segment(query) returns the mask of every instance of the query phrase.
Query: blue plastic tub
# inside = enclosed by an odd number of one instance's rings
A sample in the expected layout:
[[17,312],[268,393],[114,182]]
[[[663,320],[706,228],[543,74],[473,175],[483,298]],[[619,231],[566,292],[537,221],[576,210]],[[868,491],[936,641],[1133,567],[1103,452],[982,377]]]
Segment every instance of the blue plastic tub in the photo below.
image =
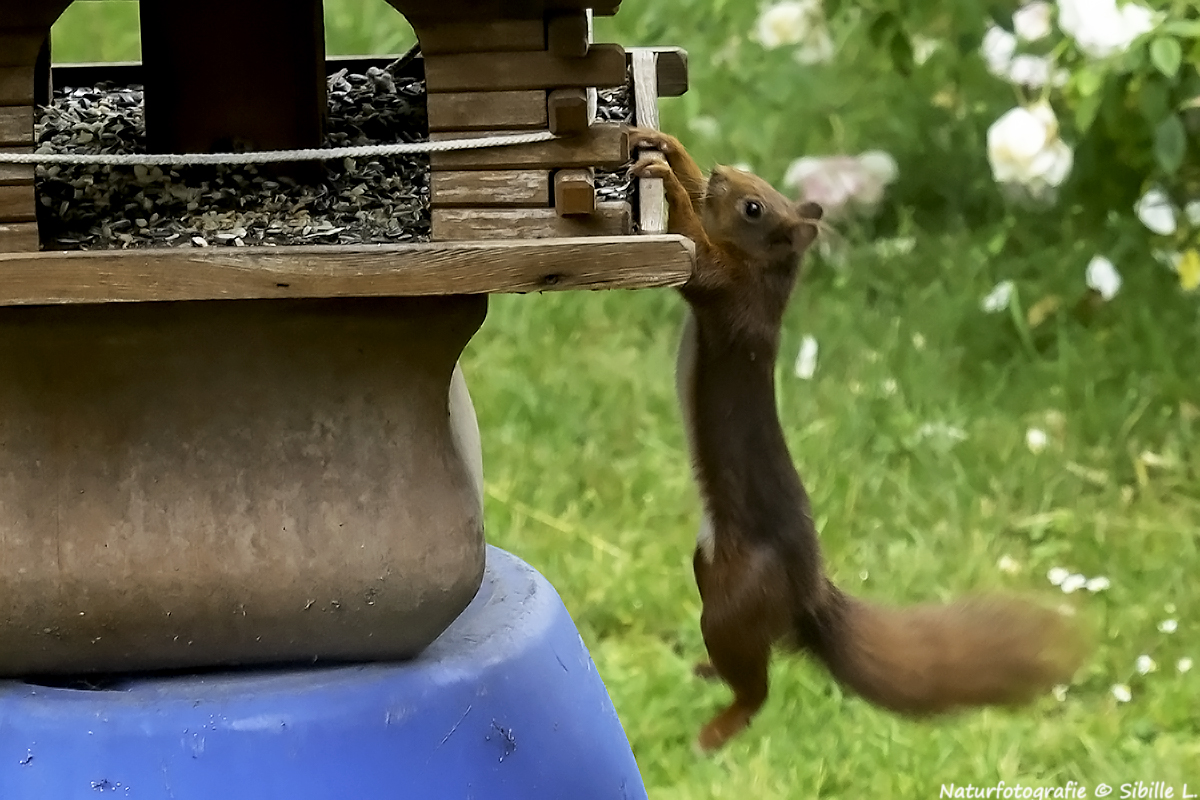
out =
[[62,689],[11,681],[0,682],[0,797],[4,800],[56,800],[110,797],[212,800],[332,798],[442,798],[492,800],[646,798],[646,794],[625,735],[604,686],[565,608],[549,583],[526,563],[491,547],[482,588],[467,609],[422,656],[412,662],[131,679],[97,690]]

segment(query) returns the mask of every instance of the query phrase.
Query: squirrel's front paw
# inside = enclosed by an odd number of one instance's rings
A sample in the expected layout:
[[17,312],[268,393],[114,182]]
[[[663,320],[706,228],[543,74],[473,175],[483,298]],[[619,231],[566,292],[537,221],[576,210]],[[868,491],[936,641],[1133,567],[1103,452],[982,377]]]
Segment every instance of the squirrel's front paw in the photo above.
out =
[[662,157],[654,154],[642,154],[631,169],[632,175],[641,178],[667,178],[671,173],[671,168]]
[[653,149],[668,155],[677,144],[677,140],[673,137],[653,128],[631,127],[628,131],[628,141],[631,149]]

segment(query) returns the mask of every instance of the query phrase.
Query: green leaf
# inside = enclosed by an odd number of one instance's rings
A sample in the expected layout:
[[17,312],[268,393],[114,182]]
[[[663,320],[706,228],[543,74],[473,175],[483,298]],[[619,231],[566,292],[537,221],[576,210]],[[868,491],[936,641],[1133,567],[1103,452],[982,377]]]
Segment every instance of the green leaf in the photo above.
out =
[[1156,157],[1161,168],[1169,175],[1174,175],[1182,164],[1186,149],[1186,133],[1183,124],[1178,115],[1172,114],[1161,121],[1156,128],[1154,149]]
[[1187,38],[1200,38],[1200,20],[1173,20],[1163,24],[1160,30],[1165,34]]
[[1074,111],[1076,129],[1081,136],[1090,129],[1096,118],[1100,107],[1103,95],[1097,91],[1088,95],[1082,96],[1076,105]]
[[1140,88],[1136,90],[1139,106],[1145,120],[1152,124],[1166,116],[1170,111],[1170,91],[1166,81],[1151,75]]
[[1150,44],[1150,58],[1154,65],[1161,73],[1169,78],[1176,77],[1182,61],[1182,49],[1177,39],[1165,37],[1158,37]]

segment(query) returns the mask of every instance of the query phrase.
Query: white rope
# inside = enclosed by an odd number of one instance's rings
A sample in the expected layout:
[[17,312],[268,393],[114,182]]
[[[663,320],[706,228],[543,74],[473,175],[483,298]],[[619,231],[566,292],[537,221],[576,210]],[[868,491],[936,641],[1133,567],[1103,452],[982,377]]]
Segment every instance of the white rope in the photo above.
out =
[[554,133],[544,130],[527,133],[493,135],[479,138],[327,148],[231,153],[151,154],[0,153],[0,163],[34,164],[156,165],[165,166],[254,164],[379,156],[422,154],[543,142],[558,138]]

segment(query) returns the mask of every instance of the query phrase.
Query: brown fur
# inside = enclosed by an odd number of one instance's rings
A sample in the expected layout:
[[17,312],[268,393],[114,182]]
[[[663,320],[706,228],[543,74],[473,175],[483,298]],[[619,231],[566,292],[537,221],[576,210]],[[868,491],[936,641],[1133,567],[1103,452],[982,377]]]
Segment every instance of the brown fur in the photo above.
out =
[[676,139],[657,131],[634,128],[630,133],[633,146],[662,151],[667,163],[645,158],[635,163],[634,174],[664,179],[672,231],[690,237],[697,247],[695,275],[680,289],[690,308],[677,368],[678,391],[705,513],[693,566],[702,602],[701,629],[711,661],[696,671],[720,676],[733,690],[734,701],[704,726],[697,741],[703,750],[717,749],[746,726],[767,698],[769,654],[776,645],[796,645],[817,657],[840,683],[880,707],[918,717],[968,706],[1021,703],[1070,678],[1082,658],[1081,640],[1061,615],[1015,599],[988,598],[900,609],[879,607],[844,595],[825,577],[809,501],[786,446],[775,405],[774,371],[783,317],[805,249],[815,240],[821,209],[814,204],[794,205],[754,174],[718,166],[708,180]]

